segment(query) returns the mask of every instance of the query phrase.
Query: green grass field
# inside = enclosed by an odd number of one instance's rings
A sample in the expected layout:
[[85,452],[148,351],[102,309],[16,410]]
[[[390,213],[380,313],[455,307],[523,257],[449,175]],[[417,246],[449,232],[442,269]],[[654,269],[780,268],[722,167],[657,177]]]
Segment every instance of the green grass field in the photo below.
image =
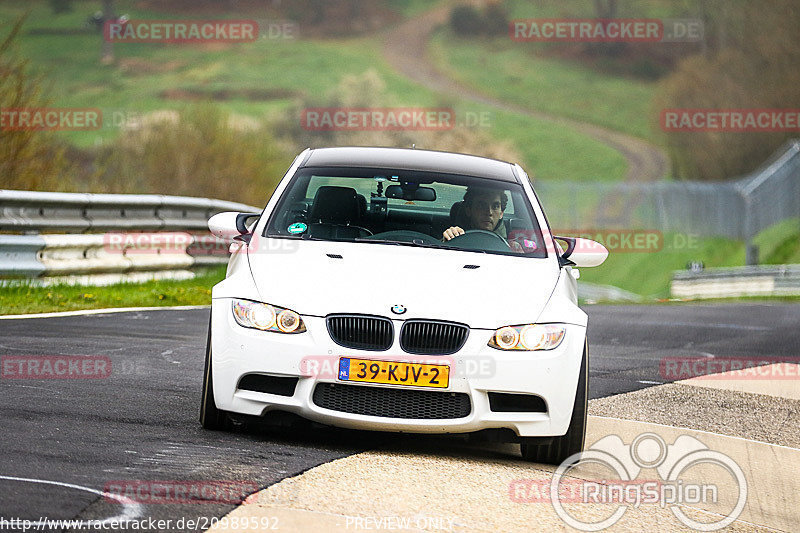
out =
[[647,139],[655,138],[651,121],[654,115],[651,105],[655,84],[637,80],[607,75],[576,63],[569,63],[542,56],[525,43],[514,42],[505,36],[489,40],[465,40],[457,37],[444,28],[437,33],[432,44],[431,53],[439,68],[460,81],[491,96],[532,109],[595,124]]
[[[158,110],[182,110],[189,101],[180,98],[190,93],[207,95],[227,89],[230,98],[215,100],[215,104],[236,114],[258,117],[285,111],[296,97],[304,95],[321,101],[347,75],[359,75],[374,69],[385,82],[387,105],[423,106],[452,105],[460,116],[467,112],[478,114],[492,109],[462,101],[454,96],[444,98],[407,80],[393,71],[381,57],[380,36],[349,39],[323,39],[261,40],[254,43],[207,46],[155,44],[115,44],[116,65],[104,66],[99,63],[101,35],[92,32],[62,35],[57,32],[79,30],[89,13],[89,4],[77,3],[75,12],[54,16],[45,2],[30,3],[14,0],[0,4],[0,20],[10,23],[29,7],[31,12],[18,43],[18,51],[30,60],[31,67],[47,78],[53,106],[94,107],[103,110],[104,127],[97,131],[61,133],[78,147],[91,147],[118,136],[120,121]],[[619,180],[626,172],[626,162],[616,151],[568,128],[495,111],[486,131],[495,139],[511,142],[521,155],[523,164],[540,179],[581,180]],[[134,18],[159,18],[167,15],[137,10],[135,2],[119,1],[117,11],[127,13]],[[422,7],[419,2],[400,2],[402,10],[419,11]]]
[[[537,110],[596,124],[659,143],[657,130],[658,116],[651,105],[656,83],[637,78],[603,73],[597,66],[603,66],[602,60],[591,66],[579,59],[561,59],[561,54],[567,47],[560,43],[529,43],[513,41],[507,34],[493,38],[465,39],[455,36],[448,27],[439,30],[432,45],[431,52],[439,67],[464,83],[495,97]],[[592,18],[596,16],[593,2],[582,0],[508,0],[509,19],[540,18]],[[626,18],[691,18],[699,16],[688,3],[665,0],[631,0],[618,3],[617,17]],[[639,69],[646,71],[649,65],[642,64]]]

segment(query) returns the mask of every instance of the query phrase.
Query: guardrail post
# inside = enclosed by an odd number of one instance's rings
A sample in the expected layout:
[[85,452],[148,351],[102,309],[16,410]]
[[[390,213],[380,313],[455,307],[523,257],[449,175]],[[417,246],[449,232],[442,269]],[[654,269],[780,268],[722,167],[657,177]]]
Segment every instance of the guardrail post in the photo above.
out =
[[746,250],[745,251],[746,255],[745,260],[747,266],[755,265],[759,265],[759,251],[758,246],[753,243],[754,236],[752,215],[752,203],[750,195],[746,193],[743,194],[744,208],[744,233]]

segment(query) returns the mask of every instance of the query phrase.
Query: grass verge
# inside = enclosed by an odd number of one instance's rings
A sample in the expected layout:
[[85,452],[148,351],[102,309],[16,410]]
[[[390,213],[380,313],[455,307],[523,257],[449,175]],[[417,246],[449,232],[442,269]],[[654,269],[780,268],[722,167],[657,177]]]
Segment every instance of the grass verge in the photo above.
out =
[[207,305],[211,303],[211,288],[225,277],[225,266],[220,266],[205,272],[190,280],[160,280],[141,283],[123,283],[105,286],[95,286],[55,285],[44,287],[38,287],[32,284],[22,284],[0,287],[0,314],[6,315],[112,308],[194,305]]
[[[664,234],[664,249],[653,253],[621,253],[612,251],[604,264],[598,267],[581,269],[581,281],[615,286],[650,299],[665,299],[670,297],[670,287],[673,271],[686,269],[688,262],[702,261],[706,268],[742,266],[745,262],[745,246],[744,242],[721,238],[701,238],[676,234]],[[761,232],[753,241],[760,247],[761,264],[800,264],[800,220],[794,218],[782,222]],[[776,299],[795,300],[794,296]]]

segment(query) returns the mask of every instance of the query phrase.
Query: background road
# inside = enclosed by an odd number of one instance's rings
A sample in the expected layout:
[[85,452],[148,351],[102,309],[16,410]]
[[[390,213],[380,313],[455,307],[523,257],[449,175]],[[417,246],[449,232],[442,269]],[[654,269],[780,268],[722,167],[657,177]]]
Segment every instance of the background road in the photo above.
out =
[[[68,483],[98,490],[113,480],[244,480],[263,487],[322,463],[381,444],[387,437],[381,434],[338,430],[262,430],[245,433],[222,433],[202,431],[197,420],[208,310],[166,310],[0,321],[0,355],[99,355],[111,358],[113,371],[107,380],[0,380],[0,455],[0,475]],[[800,304],[729,304],[725,305],[637,306],[590,306],[590,398],[626,392],[665,382],[658,369],[662,357],[757,357],[797,361],[800,344]],[[0,518],[102,518],[118,515],[121,507],[81,490],[37,483],[0,479]],[[218,504],[146,505],[143,516],[168,518],[221,516],[234,506]],[[426,438],[409,437],[424,448]],[[431,440],[430,447],[441,446],[441,440]]]
[[451,78],[437,69],[427,54],[427,48],[432,33],[438,25],[446,24],[452,8],[448,3],[406,21],[387,34],[384,42],[383,53],[388,63],[405,76],[430,89],[514,113],[520,116],[528,116],[570,127],[616,150],[626,159],[628,166],[626,181],[633,182],[655,181],[664,178],[669,172],[669,161],[665,153],[658,147],[638,138],[592,124],[521,107],[486,95]]

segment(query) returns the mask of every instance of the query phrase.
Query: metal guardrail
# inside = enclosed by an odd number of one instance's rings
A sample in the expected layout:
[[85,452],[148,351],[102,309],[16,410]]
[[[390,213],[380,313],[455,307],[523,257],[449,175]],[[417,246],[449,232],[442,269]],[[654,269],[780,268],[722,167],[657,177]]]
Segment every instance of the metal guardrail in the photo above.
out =
[[0,232],[41,232],[45,231],[79,233],[113,230],[143,230],[147,231],[168,230],[207,230],[206,221],[214,214],[225,211],[262,211],[257,208],[243,204],[214,199],[160,195],[103,194],[41,192],[0,189]]
[[35,235],[0,235],[0,277],[37,277],[45,271],[44,265],[38,259],[38,254],[45,245],[44,239]]
[[[0,231],[7,234],[0,234],[0,278],[43,278],[49,282],[66,281],[72,283],[108,283],[159,278],[186,278],[192,276],[191,268],[227,263],[229,243],[210,234],[207,229],[207,219],[221,211],[238,211],[257,212],[258,208],[238,203],[204,198],[152,195],[57,193],[7,190],[0,190]],[[43,231],[55,233],[38,234]]]
[[671,285],[672,296],[678,298],[717,298],[755,296],[787,296],[800,295],[800,265],[766,265],[739,267],[717,268],[708,269],[697,272],[685,271],[678,271],[674,273]]

